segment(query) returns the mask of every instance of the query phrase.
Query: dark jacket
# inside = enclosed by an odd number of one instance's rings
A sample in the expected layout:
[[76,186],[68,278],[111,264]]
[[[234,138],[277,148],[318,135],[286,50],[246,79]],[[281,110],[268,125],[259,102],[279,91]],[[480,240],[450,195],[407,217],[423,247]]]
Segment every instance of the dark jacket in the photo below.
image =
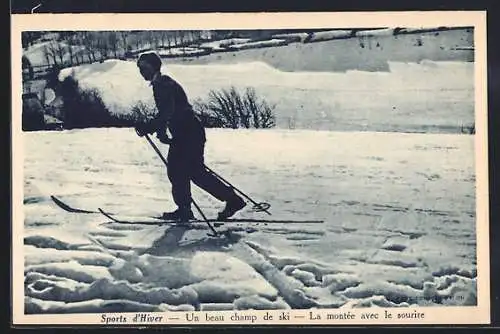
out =
[[157,109],[158,109],[158,115],[155,120],[156,130],[159,134],[165,134],[167,127],[172,136],[172,144],[177,145],[187,145],[191,144],[204,143],[206,139],[204,127],[194,113],[191,105],[188,100],[184,90],[181,85],[167,75],[161,75],[152,81],[153,93]]

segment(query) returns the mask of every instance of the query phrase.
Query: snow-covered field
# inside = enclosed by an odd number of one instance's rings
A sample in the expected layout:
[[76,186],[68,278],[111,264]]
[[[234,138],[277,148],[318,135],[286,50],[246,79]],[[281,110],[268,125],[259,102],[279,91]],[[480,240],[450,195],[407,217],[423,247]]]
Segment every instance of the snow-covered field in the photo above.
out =
[[261,47],[272,47],[285,45],[288,43],[286,40],[273,38],[273,39],[261,41],[257,41],[245,43],[240,43],[228,46],[228,49],[232,50],[236,50],[249,49]]
[[[257,200],[271,203],[271,219],[324,221],[320,224],[274,223],[227,223],[218,228],[230,231],[230,238],[208,238],[205,224],[192,227],[113,224],[101,214],[66,213],[50,200],[52,194],[73,206],[94,210],[100,207],[123,215],[146,216],[174,209],[164,166],[145,140],[138,137],[132,129],[97,129],[24,133],[24,273],[25,313],[51,313],[186,310],[336,308],[383,306],[477,305],[477,289],[474,136],[457,134],[460,125],[474,123],[473,63],[427,61],[416,63],[389,62],[390,72],[283,72],[264,63],[255,61],[241,64],[167,65],[164,70],[184,86],[190,99],[203,98],[210,90],[231,86],[252,87],[270,103],[276,103],[277,128],[264,130],[207,130],[206,164]],[[139,75],[135,63],[113,60],[99,64],[83,65],[72,70],[82,86],[100,90],[104,102],[114,113],[127,113],[136,101],[152,102],[151,88]],[[213,217],[222,205],[194,186],[193,195],[208,217]],[[238,214],[236,218],[269,218],[266,214],[246,210]],[[401,133],[388,131],[434,131],[455,133]],[[61,79],[72,71],[62,70]]]
[[314,32],[311,37],[309,41],[312,42],[322,41],[334,39],[339,38],[347,38],[353,35],[351,30],[333,30],[331,31],[326,31]]
[[226,39],[214,41],[206,42],[201,44],[200,47],[204,48],[208,48],[214,51],[217,51],[226,50],[227,47],[244,43],[250,42],[250,39],[246,38],[232,38],[230,39]]
[[386,28],[386,29],[366,30],[356,31],[355,35],[359,37],[364,37],[383,36],[392,36],[394,33],[394,29],[392,28]]
[[[271,223],[267,224],[227,224],[218,228],[231,230],[231,238],[207,238],[207,228],[200,224],[195,230],[172,226],[119,225],[98,214],[67,213],[56,206],[48,196],[54,194],[74,206],[95,210],[99,207],[126,215],[149,215],[173,209],[169,184],[163,165],[152,149],[130,129],[89,129],[58,132],[25,133],[24,203],[25,306],[28,313],[241,309],[273,309],[371,306],[444,305],[471,305],[476,303],[475,175],[473,159],[474,137],[463,135],[336,132],[296,130],[209,130],[206,163],[256,199],[271,203],[272,219],[302,219],[325,220],[322,224]],[[208,216],[213,216],[222,205],[195,187],[194,197]],[[237,217],[266,218],[266,214],[243,210]]]
[[[191,101],[207,98],[209,91],[234,86],[242,91],[245,87],[254,87],[258,95],[275,106],[276,121],[279,128],[293,128],[350,131],[389,131],[459,133],[461,125],[468,126],[474,124],[474,108],[473,63],[424,61],[419,64],[394,62],[389,63],[389,72],[366,72],[362,71],[332,72],[285,72],[259,61],[230,64],[187,65],[171,64],[167,62],[163,70],[183,85]],[[121,114],[130,112],[133,105],[139,101],[153,104],[152,89],[140,76],[134,61],[109,60],[99,64],[83,65],[61,71],[60,79],[73,73],[83,87],[99,89],[105,103],[112,112]]]
[[202,49],[191,47],[182,47],[178,48],[164,49],[156,52],[161,56],[164,57],[179,55],[188,55],[193,56],[202,55],[206,53],[206,51]]

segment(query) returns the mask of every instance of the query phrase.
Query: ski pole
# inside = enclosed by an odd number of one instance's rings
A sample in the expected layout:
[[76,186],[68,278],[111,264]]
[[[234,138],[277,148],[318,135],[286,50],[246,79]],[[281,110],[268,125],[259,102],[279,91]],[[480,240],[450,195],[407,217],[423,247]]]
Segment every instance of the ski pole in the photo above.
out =
[[[216,177],[221,181],[234,190],[240,194],[248,200],[254,205],[253,207],[254,211],[261,212],[265,212],[269,215],[273,215],[267,210],[270,208],[270,204],[265,202],[261,202],[259,203],[254,200],[242,191],[233,185],[228,181],[204,164],[204,168],[210,173]],[[148,141],[152,144],[156,151],[161,155],[156,147],[149,137],[147,137]]]
[[258,203],[255,201],[242,191],[233,185],[228,181],[211,169],[208,166],[204,165],[207,171],[211,173],[218,178],[228,186],[232,188],[234,190],[239,193],[247,199],[254,204],[254,210],[257,211],[261,212],[261,211],[265,212],[269,215],[271,215],[271,213],[267,210],[270,208],[270,204],[265,202]]
[[[151,139],[148,134],[145,134],[145,137],[149,143],[153,148],[165,165],[167,167],[168,167],[168,163],[166,159],[163,156],[160,151]],[[191,198],[192,201],[196,208],[199,212],[207,224],[214,234],[217,237],[218,233],[210,223],[196,202]]]

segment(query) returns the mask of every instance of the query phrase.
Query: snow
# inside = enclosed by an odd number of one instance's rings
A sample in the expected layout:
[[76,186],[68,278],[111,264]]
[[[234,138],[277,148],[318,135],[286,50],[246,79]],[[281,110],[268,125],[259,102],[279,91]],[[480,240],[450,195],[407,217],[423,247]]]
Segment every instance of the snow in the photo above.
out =
[[382,29],[366,30],[356,31],[355,36],[360,37],[365,37],[384,36],[391,36],[395,33],[393,28],[385,28],[387,29]]
[[235,300],[234,303],[235,309],[240,310],[262,310],[283,309],[289,309],[290,307],[282,300],[270,301],[262,297],[253,295],[255,296],[242,297]]
[[241,43],[228,46],[229,49],[233,50],[237,50],[253,48],[260,47],[270,47],[275,46],[286,45],[288,41],[281,39],[270,39],[272,40],[257,41],[245,43]]
[[[441,132],[459,133],[461,126],[473,125],[474,115],[473,63],[423,61],[419,63],[409,63],[389,62],[389,72],[348,71],[344,73],[330,72],[283,72],[265,63],[256,61],[240,64],[183,65],[164,63],[163,72],[170,75],[184,87],[191,102],[197,99],[206,99],[210,90],[216,90],[233,86],[242,91],[247,87],[254,87],[258,95],[275,107],[277,127],[298,129],[311,128],[322,130]],[[114,114],[129,114],[133,105],[140,101],[154,106],[151,86],[140,76],[134,61],[108,60],[101,64],[84,65],[61,70],[60,81],[73,72],[82,86],[99,90],[106,105]]]
[[289,40],[296,41],[304,42],[304,40],[310,35],[307,33],[287,33],[283,34],[276,34],[272,36],[273,38]]
[[213,41],[207,42],[200,44],[201,49],[202,48],[207,48],[212,50],[213,51],[217,51],[226,50],[228,46],[233,46],[242,43],[246,43],[250,41],[251,41],[251,39],[245,38],[230,38],[232,39],[228,39]]
[[[401,28],[399,31],[399,33],[415,33],[424,32],[433,31],[437,30],[435,28],[423,27],[414,27],[410,28]],[[449,29],[449,27],[441,27],[444,29]]]
[[346,38],[352,36],[352,31],[350,30],[334,30],[330,31],[326,31],[314,32],[311,37],[308,41],[311,42],[322,41],[341,38]]
[[144,81],[137,69],[135,62],[129,61],[107,60],[98,64],[86,64],[71,68],[66,68],[60,71],[59,78],[61,81],[73,73],[82,88],[90,89],[94,88],[98,89],[105,104],[112,112],[119,114],[128,114],[136,103],[140,101],[153,101],[152,90],[148,83]]
[[[214,41],[207,42],[200,44],[200,48],[204,49],[208,49],[213,52],[249,49],[255,48],[266,47],[278,46],[287,44],[287,38],[296,38],[297,36],[293,35],[279,35],[282,37],[273,36],[277,38],[268,39],[270,40],[253,41],[247,38],[236,38]],[[205,50],[198,50],[203,52]]]
[[49,47],[50,46],[52,42],[45,42],[41,43],[38,43],[31,46],[30,46],[24,50],[23,49],[23,54],[27,57],[30,62],[32,66],[37,66],[46,65],[46,61],[44,53],[45,48]]
[[[140,53],[149,51],[155,48],[155,47],[152,43],[145,41],[141,41],[140,46],[138,47],[131,47],[129,52],[133,54],[140,54]],[[173,41],[170,42],[173,44]]]
[[229,38],[231,39],[226,39],[218,41],[219,45],[224,46],[228,46],[242,43],[246,43],[250,41],[252,39],[246,38]]
[[[25,203],[26,312],[68,312],[225,309],[279,309],[313,307],[346,307],[474,304],[476,284],[474,216],[473,182],[473,136],[434,134],[354,133],[295,130],[208,130],[207,164],[253,196],[272,203],[273,215],[280,218],[323,219],[326,223],[317,225],[255,224],[256,233],[234,230],[235,239],[215,240],[206,236],[206,230],[177,230],[173,227],[138,225],[118,227],[100,215],[64,213],[47,198],[52,193],[77,206],[94,209],[99,206],[123,213],[149,214],[172,206],[168,183],[161,162],[130,129],[89,129],[68,131],[25,133],[26,178],[31,184],[25,188],[25,197],[40,199]],[[220,205],[194,187],[194,195],[208,215],[214,215]],[[422,172],[441,176],[430,180],[421,176]],[[252,217],[258,214],[244,211],[241,217]],[[47,221],[53,224],[33,224],[34,221]],[[255,143],[270,143],[255,149]],[[84,169],[87,163],[97,171]],[[346,142],[350,145],[324,145]]]
[[102,278],[112,278],[107,268],[101,266],[87,265],[84,266],[75,261],[70,261],[68,262],[59,262],[30,265],[26,266],[25,271],[28,272],[37,272],[45,274],[49,273],[57,276],[64,277],[80,282],[89,283]]
[[159,50],[157,51],[158,55],[163,56],[175,56],[175,55],[179,56],[188,55],[193,56],[206,54],[205,50],[193,47],[181,47],[179,48],[173,48],[166,50]]
[[[207,129],[206,164],[257,200],[271,203],[272,218],[322,220],[322,224],[253,223],[223,224],[230,237],[217,239],[207,236],[208,228],[202,224],[192,229],[180,226],[113,223],[100,214],[78,214],[61,211],[49,198],[52,194],[73,206],[94,210],[99,207],[124,215],[148,217],[174,208],[164,165],[145,140],[138,138],[133,129],[103,128],[23,133],[24,160],[24,229],[23,234],[25,313],[151,312],[156,311],[382,307],[393,307],[477,304],[476,261],[474,136],[451,133],[412,133],[355,131],[358,123],[388,131],[394,128],[417,131],[436,124],[445,128],[473,121],[473,64],[425,61],[418,64],[390,62],[390,72],[283,72],[264,63],[193,65],[165,65],[164,70],[182,83],[191,99],[204,96],[209,90],[233,84],[238,87],[252,86],[271,102],[277,102],[278,128],[255,130]],[[105,103],[113,112],[126,113],[137,100],[152,103],[152,89],[140,76],[134,62],[112,60],[61,71],[60,80],[73,72],[82,86],[100,90]],[[222,205],[194,186],[192,195],[208,217],[215,216]],[[236,218],[267,218],[250,210],[242,210]],[[287,129],[289,117],[295,117],[296,129]],[[297,107],[307,99],[308,105],[301,109]],[[158,145],[166,155],[167,146]]]

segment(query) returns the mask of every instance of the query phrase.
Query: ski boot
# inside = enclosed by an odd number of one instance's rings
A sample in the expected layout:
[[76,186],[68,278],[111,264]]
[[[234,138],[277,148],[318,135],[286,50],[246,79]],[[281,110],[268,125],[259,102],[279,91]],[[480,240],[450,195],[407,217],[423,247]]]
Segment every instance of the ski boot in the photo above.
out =
[[236,196],[233,200],[227,201],[225,207],[222,211],[218,213],[218,215],[217,219],[220,220],[224,220],[232,216],[237,212],[244,208],[246,205],[245,201],[240,197]]
[[191,209],[189,208],[179,208],[176,210],[171,212],[167,212],[163,213],[162,218],[162,219],[175,221],[178,222],[188,222],[195,219],[194,215]]

